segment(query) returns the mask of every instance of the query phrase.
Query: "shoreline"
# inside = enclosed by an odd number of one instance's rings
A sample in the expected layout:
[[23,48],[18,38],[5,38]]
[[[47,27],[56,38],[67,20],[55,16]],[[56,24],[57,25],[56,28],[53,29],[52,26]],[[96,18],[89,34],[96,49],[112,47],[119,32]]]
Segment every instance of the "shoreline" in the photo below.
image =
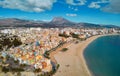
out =
[[[87,65],[83,54],[86,47],[93,41],[98,38],[102,36],[105,36],[103,35],[99,35],[91,37],[84,41],[80,42],[77,44],[73,43],[69,45],[68,50],[69,51],[64,52],[60,52],[60,51],[56,54],[54,56],[58,63],[59,65],[60,63],[60,66],[58,70],[55,74],[54,76],[69,76],[67,75],[72,76],[80,76],[78,75],[85,76],[92,76],[92,75],[90,71],[91,70],[89,70]],[[65,57],[67,58],[64,58]]]
[[[84,54],[85,48],[89,46],[90,42],[91,43],[98,38],[104,36],[102,35],[96,35],[98,36],[94,36],[90,38],[88,38],[85,42],[80,44],[81,46],[77,48],[83,47],[80,49],[82,51],[77,50],[77,54],[80,54],[78,55],[80,59],[81,57],[82,64],[83,62],[83,67],[88,75],[88,76],[92,76],[92,74],[90,70],[87,65],[87,63],[85,59]],[[85,44],[85,45],[84,46],[84,44]]]
[[[52,76],[81,76],[79,75],[84,76],[92,76],[92,73],[88,67],[86,61],[84,57],[84,54],[83,54],[85,50],[86,47],[92,42],[98,38],[104,36],[116,35],[120,35],[120,34],[113,33],[113,34],[98,35],[94,36],[91,37],[84,41],[82,41],[77,44],[73,43],[69,44],[68,48],[67,46],[68,50],[69,51],[63,52],[62,52],[58,50],[56,54],[53,55],[54,59],[56,60],[59,65],[60,63],[60,66],[56,73]],[[67,58],[64,58],[65,57]]]
[[[57,71],[53,76],[81,76],[79,75],[84,76],[92,76],[91,72],[88,67],[86,61],[84,57],[84,54],[83,54],[85,50],[86,47],[92,42],[96,39],[103,36],[118,35],[120,35],[120,34],[108,34],[104,35],[99,35],[93,36],[84,41],[79,42],[78,44],[72,43],[68,43],[57,49],[55,49],[57,50],[53,52],[52,55],[49,56],[53,58],[50,59],[55,60],[56,63],[60,64],[60,66],[58,70]],[[63,48],[64,48],[67,47],[68,49],[68,51],[64,52],[59,51]],[[73,55],[73,59],[72,57]],[[30,73],[32,73],[31,71]],[[67,55],[69,56],[66,56]],[[68,58],[65,58],[66,57]]]

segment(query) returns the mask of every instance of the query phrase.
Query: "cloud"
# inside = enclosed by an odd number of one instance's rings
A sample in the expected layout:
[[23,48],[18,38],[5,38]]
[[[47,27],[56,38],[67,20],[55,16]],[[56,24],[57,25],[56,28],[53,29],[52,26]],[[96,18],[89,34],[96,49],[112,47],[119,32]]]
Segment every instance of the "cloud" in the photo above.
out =
[[[84,4],[88,1],[84,0],[66,0],[66,4],[67,3],[71,5],[86,5]],[[75,1],[76,1],[76,2],[75,3]]]
[[[87,7],[92,8],[96,8],[96,9],[100,8],[101,10],[101,11],[115,13],[120,13],[120,0],[102,0],[95,2],[91,2],[89,6]],[[107,4],[105,6],[101,7],[101,4]]]
[[14,9],[16,9],[29,12],[41,12],[46,10],[50,10],[52,7],[54,2],[56,2],[56,0],[0,0],[0,7]]
[[109,0],[102,0],[95,2],[91,2],[90,5],[87,6],[90,8],[97,8],[95,9],[101,8],[101,7],[100,3],[101,4],[109,3]]
[[104,7],[100,9],[103,11],[106,12],[116,13],[120,13],[120,0],[110,0],[110,3]]
[[92,8],[100,8],[101,7],[98,3],[94,2],[93,2],[87,7]]
[[45,22],[50,22],[50,20],[41,20]]
[[74,11],[78,11],[78,9],[79,8],[75,7],[68,6],[68,8]]
[[67,12],[66,16],[74,17],[78,15],[76,14],[68,14]]

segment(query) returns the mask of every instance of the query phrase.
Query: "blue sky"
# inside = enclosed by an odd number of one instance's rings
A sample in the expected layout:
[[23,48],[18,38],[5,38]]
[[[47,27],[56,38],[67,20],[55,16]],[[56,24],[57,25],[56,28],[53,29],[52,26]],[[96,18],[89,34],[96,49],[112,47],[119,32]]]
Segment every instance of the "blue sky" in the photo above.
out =
[[0,18],[18,18],[22,19],[39,20],[48,21],[52,20],[52,18],[59,16],[75,22],[84,22],[100,24],[112,24],[119,25],[120,27],[120,4],[120,0],[0,0]]

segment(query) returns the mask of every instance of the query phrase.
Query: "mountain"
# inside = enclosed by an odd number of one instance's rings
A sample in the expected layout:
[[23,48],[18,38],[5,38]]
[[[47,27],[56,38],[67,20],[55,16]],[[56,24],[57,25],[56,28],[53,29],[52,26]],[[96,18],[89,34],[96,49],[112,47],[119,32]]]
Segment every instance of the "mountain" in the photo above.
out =
[[53,18],[53,19],[50,23],[61,25],[64,24],[68,25],[66,24],[74,24],[74,22],[72,22],[64,18],[60,17],[57,17]]
[[120,28],[119,26],[113,25],[104,25],[101,27],[112,28]]
[[25,20],[21,19],[13,18],[0,19],[0,27],[53,27],[51,28],[58,27],[63,27],[61,28],[67,27],[82,28],[120,28],[119,26],[111,25],[103,25],[99,24],[85,23],[77,23],[73,22],[61,17],[57,17],[53,18],[50,22],[39,21],[29,20]]
[[80,26],[86,28],[100,28],[102,27],[98,24],[86,23],[79,23],[75,26]]
[[8,18],[6,19],[0,19],[0,25],[9,25],[13,24],[11,25],[15,24],[13,25],[18,24],[20,24],[23,23],[21,24],[25,23],[23,24],[30,22],[26,20],[23,20],[15,18]]
[[14,18],[7,18],[5,19],[0,19],[0,26],[3,27],[27,27],[31,26],[29,27],[34,26],[40,26],[40,23],[43,23],[39,21],[39,22],[32,21],[30,20],[26,20]]

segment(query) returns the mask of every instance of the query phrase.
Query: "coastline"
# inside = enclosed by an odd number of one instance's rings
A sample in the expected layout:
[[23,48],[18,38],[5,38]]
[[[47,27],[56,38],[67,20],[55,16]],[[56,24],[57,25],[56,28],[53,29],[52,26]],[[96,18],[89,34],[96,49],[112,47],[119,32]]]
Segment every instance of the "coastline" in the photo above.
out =
[[[91,74],[90,74],[88,69],[87,68],[86,70],[87,66],[84,60],[83,54],[82,54],[84,50],[81,49],[85,49],[87,45],[85,44],[88,44],[98,37],[100,36],[94,36],[92,37],[91,37],[84,41],[80,42],[77,44],[73,43],[69,43],[65,44],[61,47],[56,49],[56,51],[52,52],[50,55],[51,60],[52,60],[56,63],[60,64],[60,67],[55,74],[55,75],[52,76],[80,76],[78,75],[85,76],[91,76]],[[68,62],[73,64],[68,64],[67,65],[65,61],[65,65],[64,63],[63,66],[65,69],[65,70],[62,68],[61,68],[62,66],[61,67],[61,62],[59,62],[61,59],[62,56],[63,57],[67,57],[65,55],[69,54],[69,57],[68,55],[67,58],[62,58],[62,59]],[[31,75],[34,75],[32,72],[28,72],[30,73],[27,72],[23,72],[22,75],[30,75],[30,74],[31,73]],[[67,47],[68,49],[68,51],[64,52],[59,51],[62,50],[62,48],[64,48]],[[56,56],[58,56],[58,58],[60,57],[60,60],[59,58],[58,60],[57,58],[56,60]],[[75,64],[76,64],[78,65],[74,65],[74,61],[75,59]],[[2,76],[4,76],[4,73],[2,73]],[[10,72],[6,74],[11,74]],[[70,57],[72,57],[73,54],[73,59]],[[62,69],[63,71],[60,70],[60,68]],[[81,65],[80,66],[80,67],[77,66]],[[72,67],[76,66],[75,67],[75,68]],[[69,68],[70,72],[68,70]],[[72,61],[70,60],[72,59]],[[59,55],[60,54],[62,55]]]
[[[60,66],[56,73],[52,76],[92,76],[91,72],[90,71],[87,66],[83,53],[85,48],[93,41],[98,38],[103,36],[116,35],[120,35],[120,34],[109,34],[105,35],[101,35],[93,36],[84,41],[81,41],[81,42],[77,44],[73,43],[70,43],[63,45],[64,46],[57,49],[55,49],[57,50],[53,52],[52,55],[49,56],[52,57],[51,59],[56,61],[53,61],[57,63],[61,65]],[[68,49],[68,51],[64,52],[59,51],[63,48],[64,48],[67,47]],[[21,73],[25,75],[29,74],[34,75],[32,72],[28,72],[24,73]],[[5,76],[4,75],[3,73],[1,74],[0,75],[1,75]]]
[[84,76],[92,76],[91,72],[90,71],[87,66],[86,61],[85,61],[83,53],[85,48],[93,41],[99,37],[104,36],[102,35],[96,35],[98,36],[94,36],[89,38],[88,39],[77,44],[73,43],[71,44],[67,47],[68,49],[68,51],[64,52],[59,52],[56,54],[54,56],[58,63],[59,65],[60,63],[60,66],[58,70],[55,74],[54,76],[81,76],[79,75]]

